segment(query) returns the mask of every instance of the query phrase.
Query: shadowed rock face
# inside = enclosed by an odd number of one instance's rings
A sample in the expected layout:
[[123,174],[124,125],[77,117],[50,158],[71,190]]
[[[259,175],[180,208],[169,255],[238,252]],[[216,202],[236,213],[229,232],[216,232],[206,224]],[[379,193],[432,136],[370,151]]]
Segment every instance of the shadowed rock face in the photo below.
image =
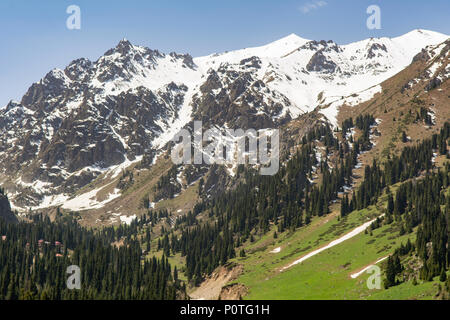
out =
[[373,43],[375,44],[372,44],[368,51],[367,56],[367,58],[371,59],[375,57],[379,54],[379,51],[387,52],[387,49],[385,45],[383,44]]
[[282,115],[283,107],[292,103],[286,97],[269,89],[263,81],[257,79],[255,74],[261,67],[259,58],[255,57],[241,60],[239,64],[240,68],[238,72],[231,66],[226,64],[221,66],[217,71],[211,70],[206,80],[200,88],[200,92],[194,97],[193,104],[193,120],[203,120],[203,126],[207,128],[215,125],[222,128],[225,124],[230,128],[234,129],[241,128],[245,130],[250,128],[257,129],[261,129],[271,127],[275,127],[291,119],[289,113]]
[[317,51],[311,58],[306,67],[306,69],[310,72],[334,73],[337,69],[338,68],[336,64],[331,60],[330,60],[324,55],[322,51]]
[[[169,127],[171,122],[178,117],[179,110],[184,102],[188,87],[182,83],[168,82],[155,90],[141,85],[161,61],[173,69],[192,69],[196,67],[191,56],[172,53],[169,57],[155,50],[135,46],[123,39],[116,47],[108,51],[94,63],[84,58],[75,60],[63,70],[54,69],[38,82],[33,84],[24,95],[20,102],[11,102],[4,108],[0,109],[0,152],[1,156],[0,173],[28,184],[38,180],[50,185],[52,193],[69,193],[89,183],[105,169],[122,163],[126,160],[134,161],[137,156],[152,152],[152,141]],[[38,200],[41,195],[36,194],[24,198],[22,205],[32,198]],[[37,204],[32,201],[26,205]],[[135,78],[139,79],[134,85]]]
[[420,52],[413,58],[412,62],[421,61],[427,61],[431,58],[430,57],[428,53],[427,50],[423,49],[422,48],[421,52]]
[[17,222],[17,218],[11,210],[10,204],[7,197],[5,195],[1,194],[0,195],[0,218],[3,218],[5,221],[10,222]]

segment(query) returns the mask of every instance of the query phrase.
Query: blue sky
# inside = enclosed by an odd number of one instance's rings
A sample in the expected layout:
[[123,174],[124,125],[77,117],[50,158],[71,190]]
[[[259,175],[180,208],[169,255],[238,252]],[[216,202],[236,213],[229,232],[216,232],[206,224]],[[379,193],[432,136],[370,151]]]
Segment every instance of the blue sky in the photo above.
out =
[[[0,9],[0,106],[4,105],[11,99],[19,100],[31,84],[41,78],[53,67],[63,68],[75,58],[86,57],[95,60],[108,49],[115,46],[119,40],[125,37],[135,44],[142,45],[165,52],[189,53],[195,57],[202,55],[247,47],[262,45],[293,33],[308,39],[327,40],[331,39],[342,44],[370,37],[397,36],[417,28],[427,29],[450,34],[450,0],[425,1],[421,0],[259,0],[179,0],[131,0],[125,1],[83,0],[54,0],[38,1],[16,0],[0,0]],[[366,8],[373,3],[381,7],[381,30],[369,30],[366,26]],[[70,5],[78,5],[81,10],[81,30],[67,30],[66,25],[67,15],[66,8]]]

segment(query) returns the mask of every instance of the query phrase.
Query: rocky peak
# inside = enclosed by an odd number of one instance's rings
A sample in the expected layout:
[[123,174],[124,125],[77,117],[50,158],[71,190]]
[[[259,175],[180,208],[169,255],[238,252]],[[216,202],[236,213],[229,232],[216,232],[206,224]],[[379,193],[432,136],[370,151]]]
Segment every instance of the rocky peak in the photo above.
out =
[[166,57],[157,50],[152,50],[146,47],[134,46],[127,40],[121,40],[117,46],[109,50],[101,57],[96,61],[95,66],[97,78],[101,83],[119,78],[126,80],[141,71],[153,69],[157,62],[157,59]]
[[326,41],[324,40],[317,41],[315,40],[311,40],[313,41],[309,41],[299,48],[298,50],[309,50],[316,51],[331,52],[333,51],[337,53],[343,52],[342,51],[341,47],[331,40]]
[[115,49],[115,51],[120,53],[122,54],[126,54],[131,50],[133,49],[133,46],[130,41],[129,41],[125,38],[118,43],[118,44]]
[[122,55],[126,55],[131,51],[132,51],[134,47],[131,43],[131,42],[124,38],[125,39],[120,40],[116,47],[112,48],[105,52],[104,56],[109,56],[115,53],[118,53]]
[[88,59],[84,58],[80,58],[73,61],[65,68],[64,73],[65,73],[67,77],[73,81],[82,81],[86,80],[85,76],[89,73],[93,67],[93,63]]

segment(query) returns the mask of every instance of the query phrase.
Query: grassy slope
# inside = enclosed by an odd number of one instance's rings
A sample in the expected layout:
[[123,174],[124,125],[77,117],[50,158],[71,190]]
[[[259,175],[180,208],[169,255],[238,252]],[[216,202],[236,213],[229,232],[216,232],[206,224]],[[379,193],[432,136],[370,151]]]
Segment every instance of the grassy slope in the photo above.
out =
[[372,294],[365,286],[366,279],[369,275],[363,274],[355,279],[350,279],[350,274],[358,271],[377,260],[389,254],[402,242],[406,242],[408,237],[412,238],[413,234],[398,237],[391,227],[387,226],[373,231],[373,235],[361,234],[307,260],[277,275],[271,279],[252,284],[248,299],[270,299],[274,297],[278,299],[356,299],[365,298]]
[[[244,266],[244,273],[235,282],[242,283],[249,289],[249,293],[244,299],[423,299],[430,299],[437,293],[437,281],[421,283],[415,286],[410,281],[389,289],[371,290],[367,288],[366,282],[370,274],[364,273],[355,279],[351,279],[350,275],[359,271],[365,267],[390,254],[402,243],[406,243],[408,239],[415,242],[415,231],[410,234],[399,236],[399,229],[394,223],[374,230],[371,235],[362,233],[338,245],[316,255],[305,261],[282,272],[278,270],[300,257],[336,239],[372,218],[379,216],[386,199],[386,195],[382,195],[377,205],[360,211],[354,211],[347,217],[338,221],[336,212],[324,217],[314,219],[311,224],[293,233],[286,232],[280,235],[278,239],[273,239],[273,231],[253,243],[246,245],[247,257],[233,259]],[[282,247],[278,254],[269,252],[277,247]],[[390,188],[394,193],[398,186]]]

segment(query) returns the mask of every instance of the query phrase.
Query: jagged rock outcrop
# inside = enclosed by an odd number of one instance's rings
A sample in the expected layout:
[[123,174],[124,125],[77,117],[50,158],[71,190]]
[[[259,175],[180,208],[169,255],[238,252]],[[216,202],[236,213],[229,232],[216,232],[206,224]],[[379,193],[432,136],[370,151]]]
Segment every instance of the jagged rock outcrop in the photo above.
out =
[[306,66],[306,70],[310,71],[311,72],[315,72],[334,73],[338,68],[338,66],[331,60],[326,57],[323,53],[323,51],[317,51],[312,57]]

